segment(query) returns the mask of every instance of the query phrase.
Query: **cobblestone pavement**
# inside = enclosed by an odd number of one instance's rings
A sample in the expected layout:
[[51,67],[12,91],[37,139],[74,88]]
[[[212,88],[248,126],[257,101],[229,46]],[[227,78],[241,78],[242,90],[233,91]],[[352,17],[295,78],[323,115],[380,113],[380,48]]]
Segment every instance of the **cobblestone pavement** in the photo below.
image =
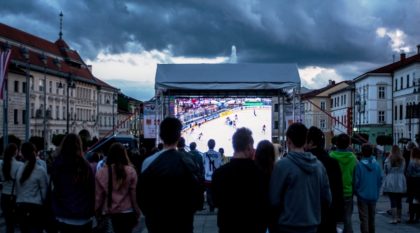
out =
[[[411,225],[404,224],[407,219],[408,221],[408,205],[405,203],[403,203],[403,223],[395,225],[388,223],[391,216],[386,213],[390,207],[388,197],[381,197],[377,204],[376,227],[376,233],[420,233],[420,223]],[[194,233],[218,233],[217,222],[217,217],[215,213],[210,213],[205,210],[196,214],[194,222]],[[360,222],[358,218],[358,214],[356,202],[353,214],[353,228],[355,233],[359,233]],[[144,218],[142,217],[139,222],[139,225],[135,228],[134,233],[147,233],[147,229],[145,227]],[[0,216],[0,232],[5,232],[4,222],[4,218]],[[15,233],[19,233],[18,228]]]

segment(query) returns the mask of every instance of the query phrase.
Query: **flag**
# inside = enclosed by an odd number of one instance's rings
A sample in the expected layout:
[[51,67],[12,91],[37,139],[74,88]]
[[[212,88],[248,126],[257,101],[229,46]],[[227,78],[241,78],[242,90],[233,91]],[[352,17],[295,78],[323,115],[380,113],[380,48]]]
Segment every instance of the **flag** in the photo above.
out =
[[10,49],[6,49],[6,50],[0,52],[0,88],[1,86],[0,93],[0,99],[3,99],[3,88],[6,78],[7,69],[11,54],[11,50]]

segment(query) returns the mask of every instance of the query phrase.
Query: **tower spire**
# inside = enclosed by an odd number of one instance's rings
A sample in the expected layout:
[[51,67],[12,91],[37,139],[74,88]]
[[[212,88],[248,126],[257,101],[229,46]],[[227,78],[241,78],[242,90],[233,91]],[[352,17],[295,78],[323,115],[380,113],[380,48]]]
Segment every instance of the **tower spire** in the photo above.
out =
[[63,39],[62,38],[63,33],[62,32],[63,17],[63,15],[62,10],[59,15],[60,17],[60,27],[59,36],[59,40]]

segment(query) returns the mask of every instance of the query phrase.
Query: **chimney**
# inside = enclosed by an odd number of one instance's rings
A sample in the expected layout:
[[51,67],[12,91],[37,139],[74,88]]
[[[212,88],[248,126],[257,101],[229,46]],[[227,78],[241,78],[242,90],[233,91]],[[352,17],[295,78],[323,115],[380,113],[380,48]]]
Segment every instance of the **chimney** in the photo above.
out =
[[406,54],[403,50],[400,54],[400,61],[404,61],[406,58]]
[[420,54],[420,44],[418,44],[417,47],[417,54]]
[[335,81],[333,80],[329,80],[329,86],[335,85]]
[[92,74],[92,65],[87,65],[87,67]]

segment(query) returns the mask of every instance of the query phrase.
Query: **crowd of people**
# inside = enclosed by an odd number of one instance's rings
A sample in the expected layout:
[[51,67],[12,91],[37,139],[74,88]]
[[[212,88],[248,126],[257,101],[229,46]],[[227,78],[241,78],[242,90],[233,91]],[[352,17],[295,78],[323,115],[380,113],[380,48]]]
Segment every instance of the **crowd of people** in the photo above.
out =
[[[353,232],[352,225],[353,201],[356,196],[361,233],[375,233],[376,204],[382,192],[389,196],[392,217],[391,224],[402,223],[402,201],[405,196],[409,206],[409,218],[406,223],[418,223],[420,219],[420,149],[409,143],[402,153],[398,146],[394,146],[382,169],[375,159],[372,145],[366,143],[361,148],[362,155],[358,160],[350,146],[350,137],[345,134],[338,135],[335,150],[325,151],[325,136],[319,128],[313,127],[307,129],[301,122],[290,125],[286,132],[286,148],[280,148],[267,140],[259,141],[255,150],[252,131],[245,127],[237,129],[232,138],[233,157],[225,158],[223,147],[216,151],[216,140],[208,140],[208,151],[201,153],[193,141],[186,150],[185,139],[181,137],[182,123],[178,119],[169,117],[160,123],[159,135],[163,143],[155,152],[143,160],[136,161],[130,159],[124,146],[115,142],[102,159],[95,155],[90,164],[84,157],[82,143],[78,135],[68,133],[57,150],[52,165],[48,166],[38,158],[35,146],[28,141],[20,146],[9,144],[6,148],[0,166],[0,178],[3,183],[1,206],[5,220],[7,233],[13,233],[17,224],[22,233],[36,232],[107,232],[111,229],[116,233],[128,233],[133,231],[141,215],[145,216],[145,223],[149,233],[165,233],[169,232],[192,233],[195,212],[206,209],[217,214],[217,223],[220,233],[234,232],[257,233],[292,233],[328,233],[337,232],[337,223],[343,222],[345,233]],[[24,160],[19,162],[15,157],[20,153]]]

